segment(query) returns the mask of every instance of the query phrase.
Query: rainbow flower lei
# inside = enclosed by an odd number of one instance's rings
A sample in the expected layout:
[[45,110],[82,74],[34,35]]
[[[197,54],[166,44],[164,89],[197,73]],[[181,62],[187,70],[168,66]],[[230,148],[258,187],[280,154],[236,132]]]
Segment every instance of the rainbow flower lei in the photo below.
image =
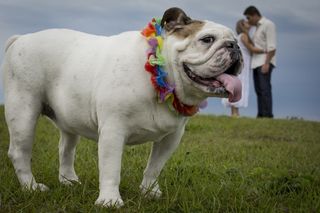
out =
[[158,97],[160,103],[167,102],[170,109],[179,113],[185,116],[191,116],[199,111],[199,106],[191,106],[181,103],[175,93],[175,85],[170,84],[166,80],[168,73],[163,70],[163,66],[165,65],[165,59],[161,53],[163,46],[162,30],[161,23],[161,19],[154,18],[148,24],[140,33],[145,37],[150,47],[147,52],[147,61],[145,64],[145,70],[151,74],[151,82],[157,93]]

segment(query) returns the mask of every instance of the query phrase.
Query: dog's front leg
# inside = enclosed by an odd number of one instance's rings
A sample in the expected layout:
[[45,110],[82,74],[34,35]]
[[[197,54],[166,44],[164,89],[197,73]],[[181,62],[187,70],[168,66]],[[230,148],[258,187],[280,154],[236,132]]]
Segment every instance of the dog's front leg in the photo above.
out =
[[145,195],[154,198],[159,198],[162,193],[157,182],[157,178],[166,162],[176,149],[181,141],[182,136],[184,132],[184,125],[180,130],[174,133],[167,136],[159,142],[154,142],[147,166],[144,172],[144,176],[140,188]]
[[117,207],[121,207],[123,204],[119,191],[120,178],[121,166],[121,161],[125,137],[124,132],[113,123],[111,123],[110,126],[104,127],[101,130],[99,135],[98,148],[99,170],[99,186],[100,190],[98,199],[96,201],[96,205],[102,205],[108,207],[114,206]]

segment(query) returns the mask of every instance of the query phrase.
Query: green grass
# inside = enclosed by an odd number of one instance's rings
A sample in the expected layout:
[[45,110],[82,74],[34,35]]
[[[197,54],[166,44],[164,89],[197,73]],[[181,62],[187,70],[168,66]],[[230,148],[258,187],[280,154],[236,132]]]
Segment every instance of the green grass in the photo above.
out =
[[[162,198],[156,201],[145,199],[139,192],[139,187],[150,149],[150,144],[126,147],[123,157],[120,191],[125,202],[125,206],[119,210],[111,210],[117,212],[290,212],[320,212],[320,123],[315,122],[243,118],[235,119],[224,117],[202,116],[192,118],[186,128],[186,132],[178,149],[166,165],[160,177],[159,182],[163,192]],[[82,183],[71,187],[61,185],[58,180],[58,131],[47,119],[41,118],[37,128],[32,160],[33,172],[38,182],[44,183],[50,187],[49,192],[27,192],[21,190],[12,165],[7,156],[9,138],[3,115],[3,107],[0,111],[0,212],[110,212],[110,209],[105,209],[94,205],[98,191],[97,146],[95,142],[82,139],[77,148],[76,169]]]

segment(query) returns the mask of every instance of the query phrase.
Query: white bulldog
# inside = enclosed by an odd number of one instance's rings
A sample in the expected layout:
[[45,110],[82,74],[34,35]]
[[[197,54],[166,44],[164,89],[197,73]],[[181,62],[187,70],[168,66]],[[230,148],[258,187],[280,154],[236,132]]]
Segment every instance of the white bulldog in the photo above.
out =
[[[140,188],[142,192],[154,197],[162,195],[156,180],[165,163],[177,147],[183,134],[188,117],[183,113],[173,111],[167,102],[159,103],[157,94],[150,80],[150,73],[146,72],[144,66],[147,59],[148,41],[139,31],[127,32],[109,37],[92,35],[65,29],[52,29],[25,35],[12,37],[7,41],[5,58],[2,67],[4,75],[5,103],[5,113],[10,135],[10,145],[8,154],[12,161],[17,176],[22,186],[32,190],[48,190],[47,186],[37,182],[31,171],[31,156],[35,127],[40,114],[45,115],[53,121],[60,130],[59,158],[60,162],[59,175],[60,182],[68,184],[79,180],[74,169],[75,148],[80,136],[98,141],[99,176],[100,192],[96,204],[107,206],[123,206],[119,190],[122,151],[125,145],[133,145],[153,141],[153,146]],[[241,92],[238,80],[234,77],[241,69],[242,57],[233,33],[230,29],[213,22],[191,20],[179,7],[166,10],[162,19],[163,54],[165,61],[163,68],[168,74],[165,78],[167,82],[174,86],[174,96],[181,106],[192,106],[196,108],[208,97],[229,95],[230,100],[237,101]]]

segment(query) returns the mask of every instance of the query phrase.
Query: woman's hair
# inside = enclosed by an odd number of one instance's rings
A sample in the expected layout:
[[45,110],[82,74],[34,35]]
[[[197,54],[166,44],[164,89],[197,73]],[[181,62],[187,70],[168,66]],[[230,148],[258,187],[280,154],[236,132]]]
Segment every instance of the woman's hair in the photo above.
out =
[[240,19],[236,24],[236,32],[238,35],[242,33],[246,34],[249,42],[249,44],[250,42],[253,46],[254,44],[251,39],[249,35],[249,33],[246,29],[244,25],[245,21],[244,19]]
[[244,24],[245,20],[244,19],[240,19],[236,24],[236,32],[238,35],[242,33],[246,32]]

